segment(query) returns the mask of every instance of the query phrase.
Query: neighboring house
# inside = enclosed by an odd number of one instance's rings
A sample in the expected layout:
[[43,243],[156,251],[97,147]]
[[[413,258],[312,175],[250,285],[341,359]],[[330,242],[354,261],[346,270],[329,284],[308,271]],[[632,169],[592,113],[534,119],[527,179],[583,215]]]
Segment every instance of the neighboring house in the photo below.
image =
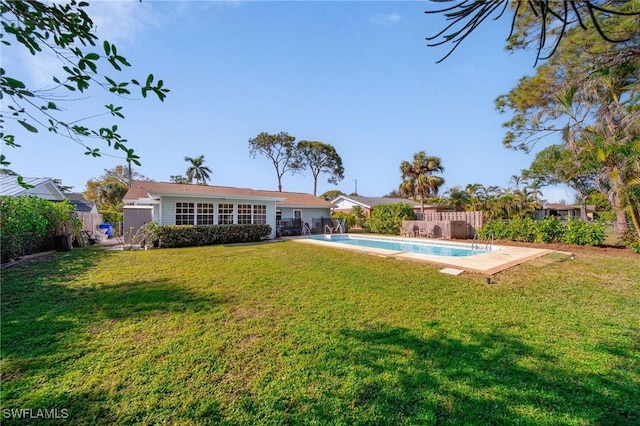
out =
[[[548,217],[552,217],[554,216],[562,218],[563,220],[576,219],[580,219],[581,215],[581,205],[570,205],[554,203],[546,203],[541,210],[537,210],[535,214],[535,219],[538,220]],[[587,205],[587,220],[594,220],[595,205]]]
[[52,179],[48,178],[37,178],[27,177],[23,178],[23,183],[32,186],[31,188],[25,188],[18,183],[15,176],[9,175],[0,176],[0,195],[11,196],[18,196],[33,195],[46,200],[55,201],[62,201],[67,198],[54,183]]
[[[360,206],[363,214],[369,217],[375,206],[383,204],[392,204],[403,203],[412,205],[416,214],[421,214],[421,203],[412,200],[399,198],[374,197],[350,196],[342,195],[331,201],[337,206],[332,212],[339,212],[350,213],[352,208],[355,206]],[[425,213],[435,212],[438,211],[438,207],[434,205],[425,205],[424,208]]]
[[134,181],[124,198],[124,229],[138,228],[148,222],[155,221],[162,225],[212,225],[235,224],[269,224],[273,230],[270,238],[275,238],[278,232],[284,235],[300,234],[304,223],[314,224],[330,218],[330,211],[335,205],[310,194],[259,190],[243,188],[203,185],[180,184],[146,181]]

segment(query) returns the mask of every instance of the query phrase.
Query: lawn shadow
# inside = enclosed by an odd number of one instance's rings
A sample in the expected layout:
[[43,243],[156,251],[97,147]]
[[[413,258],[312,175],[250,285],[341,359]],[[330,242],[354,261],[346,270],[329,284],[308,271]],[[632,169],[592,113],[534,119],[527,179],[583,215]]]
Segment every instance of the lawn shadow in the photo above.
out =
[[[100,262],[115,253],[106,251],[79,250],[56,256],[51,260],[13,268],[3,272],[2,297],[2,343],[0,351],[3,367],[2,408],[74,408],[76,413],[70,412],[68,422],[81,410],[89,414],[95,411],[102,419],[108,419],[110,414],[100,411],[101,401],[106,395],[83,395],[82,391],[74,392],[67,387],[39,389],[41,384],[50,385],[54,384],[88,354],[93,354],[99,345],[94,339],[96,333],[121,321],[127,321],[135,326],[150,317],[157,317],[160,323],[173,313],[196,312],[218,308],[229,300],[212,294],[193,293],[167,279],[134,279],[116,284],[93,282],[88,286],[70,283],[78,276],[100,266]],[[40,384],[34,377],[47,379]],[[82,376],[69,380],[82,381]]]
[[[560,362],[543,350],[536,349],[507,334],[470,332],[463,339],[449,337],[446,332],[440,332],[436,337],[422,338],[404,328],[379,326],[366,330],[344,329],[341,333],[345,341],[343,362],[361,370],[363,377],[352,405],[353,409],[378,413],[379,424],[427,423],[432,424],[538,424],[543,420],[551,424],[581,423],[594,424],[633,424],[640,421],[640,391],[629,376],[614,378],[582,373],[576,370],[559,367]],[[616,352],[632,363],[635,356],[632,348],[615,348]]]

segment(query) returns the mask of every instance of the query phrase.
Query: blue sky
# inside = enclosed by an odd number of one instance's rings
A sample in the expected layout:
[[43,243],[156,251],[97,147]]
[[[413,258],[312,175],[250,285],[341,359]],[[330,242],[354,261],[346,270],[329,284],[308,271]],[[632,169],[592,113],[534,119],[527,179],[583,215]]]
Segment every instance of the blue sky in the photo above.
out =
[[[436,64],[449,47],[429,48],[425,38],[443,28],[444,18],[424,14],[425,10],[438,6],[428,2],[326,2],[121,1],[92,3],[88,10],[97,26],[98,34],[116,44],[133,67],[121,76],[143,78],[151,71],[171,89],[166,101],[113,98],[94,90],[86,100],[62,102],[70,117],[84,117],[100,111],[106,102],[124,106],[125,120],[114,121],[143,162],[137,171],[156,181],[168,181],[171,174],[183,174],[188,166],[183,157],[205,155],[205,164],[213,170],[210,184],[277,190],[276,172],[267,157],[249,155],[248,140],[261,132],[287,132],[298,140],[317,140],[334,145],[344,161],[345,179],[336,186],[326,183],[327,176],[320,175],[318,194],[335,188],[351,194],[356,188],[362,196],[381,196],[396,188],[400,182],[399,164],[420,150],[443,159],[445,188],[472,183],[507,187],[511,177],[530,165],[534,155],[505,149],[501,142],[505,132],[500,124],[508,118],[495,111],[494,99],[514,87],[520,77],[534,72],[535,52],[507,53],[504,47],[510,24],[508,17],[485,23],[443,63]],[[13,169],[24,176],[57,177],[76,191],[83,191],[87,180],[101,176],[103,170],[124,162],[108,155],[96,160],[86,156],[82,147],[42,130],[37,136],[9,126],[21,140],[21,149],[2,148]],[[3,68],[39,87],[49,84],[53,60],[3,48]],[[313,192],[313,177],[308,173],[283,176],[284,191]],[[542,192],[549,201],[574,198],[566,188],[547,188]],[[104,146],[104,154],[116,154]]]

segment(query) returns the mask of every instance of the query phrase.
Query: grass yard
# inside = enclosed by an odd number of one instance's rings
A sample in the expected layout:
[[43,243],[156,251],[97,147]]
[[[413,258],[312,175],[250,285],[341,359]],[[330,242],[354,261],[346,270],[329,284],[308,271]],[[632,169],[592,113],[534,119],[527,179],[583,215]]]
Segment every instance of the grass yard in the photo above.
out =
[[[493,285],[485,285],[484,276],[464,274],[455,278],[438,272],[438,266],[384,258],[291,242],[128,252],[110,252],[88,249],[56,254],[54,258],[2,271],[2,424],[26,424],[10,416],[11,409],[67,410],[67,418],[55,421],[66,424],[210,424],[247,425],[282,424],[381,425],[424,424],[619,425],[640,424],[640,257],[590,250],[572,260],[559,255],[548,256],[495,275]],[[44,419],[31,419],[31,424],[48,424]]]

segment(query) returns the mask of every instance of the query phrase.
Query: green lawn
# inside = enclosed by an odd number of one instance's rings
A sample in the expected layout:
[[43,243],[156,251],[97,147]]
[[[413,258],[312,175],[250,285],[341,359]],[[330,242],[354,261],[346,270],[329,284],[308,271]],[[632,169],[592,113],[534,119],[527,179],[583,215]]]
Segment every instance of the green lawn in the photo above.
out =
[[[493,285],[486,285],[483,276],[464,274],[458,277],[441,274],[435,266],[289,242],[280,243],[124,252],[110,252],[87,249],[58,254],[52,259],[2,271],[2,424],[25,424],[7,416],[10,409],[67,409],[65,424],[309,424],[380,425],[423,424],[626,425],[640,422],[640,256],[610,254],[590,249],[573,260],[554,254],[495,275]],[[32,419],[32,424],[47,424],[41,419]]]

